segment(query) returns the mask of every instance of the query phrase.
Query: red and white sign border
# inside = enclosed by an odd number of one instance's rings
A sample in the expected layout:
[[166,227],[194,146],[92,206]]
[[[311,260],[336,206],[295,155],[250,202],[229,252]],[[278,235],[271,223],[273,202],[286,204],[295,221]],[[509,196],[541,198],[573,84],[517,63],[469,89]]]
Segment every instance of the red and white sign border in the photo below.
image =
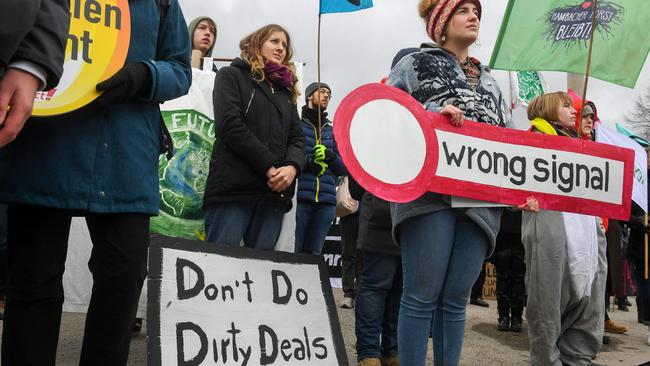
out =
[[[360,86],[344,98],[335,115],[334,124],[334,131],[338,149],[350,174],[365,188],[373,194],[383,199],[394,202],[408,202],[416,199],[428,191],[432,191],[443,194],[492,201],[513,206],[525,203],[527,198],[533,196],[538,200],[542,209],[581,213],[628,220],[630,211],[633,182],[634,154],[632,150],[584,140],[537,134],[526,131],[502,128],[466,120],[461,127],[455,127],[449,121],[448,117],[425,110],[420,103],[407,93],[397,88],[377,83]],[[622,162],[624,166],[623,186],[621,204],[616,204],[578,197],[572,197],[541,192],[500,187],[473,182],[436,176],[438,160],[438,143],[435,130],[446,131],[491,141],[588,155]],[[355,156],[350,139],[350,129],[357,109],[375,100],[390,100],[398,103],[412,113],[423,132],[427,148],[427,152],[423,167],[416,177],[409,182],[401,184],[392,184],[381,181],[365,171]]]

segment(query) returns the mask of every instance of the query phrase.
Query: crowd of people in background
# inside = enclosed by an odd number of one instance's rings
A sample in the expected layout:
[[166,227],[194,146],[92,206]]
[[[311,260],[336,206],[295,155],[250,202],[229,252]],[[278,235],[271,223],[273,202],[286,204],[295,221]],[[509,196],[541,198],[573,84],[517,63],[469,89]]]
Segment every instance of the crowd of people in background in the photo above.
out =
[[[607,310],[612,294],[620,311],[636,307],[639,323],[650,325],[650,281],[645,278],[644,238],[649,231],[642,208],[634,204],[629,222],[541,209],[533,196],[516,207],[451,207],[455,197],[429,192],[409,203],[389,203],[364,190],[347,171],[337,149],[328,109],[334,91],[324,82],[310,82],[301,98],[289,32],[278,24],[268,24],[246,35],[239,44],[240,56],[216,71],[213,99],[216,136],[204,191],[205,239],[208,243],[274,251],[287,212],[295,212],[295,253],[320,255],[337,210],[337,189],[347,189],[359,208],[340,217],[344,292],[341,308],[354,309],[357,358],[360,366],[425,365],[429,339],[433,338],[434,365],[459,365],[468,303],[489,307],[482,297],[486,260],[495,264],[497,278],[495,327],[500,331],[523,332],[525,310],[532,365],[591,365],[607,338],[603,332],[624,333],[628,329],[610,320]],[[132,38],[127,61],[118,73],[97,85],[103,96],[80,110],[60,116],[28,119],[34,92],[55,86],[61,75],[66,32],[69,20],[66,0],[43,2],[23,14],[30,29],[16,21],[18,0],[0,4],[0,25],[18,31],[0,34],[0,203],[0,234],[0,309],[3,315],[2,364],[54,364],[64,296],[62,284],[71,218],[85,216],[94,247],[89,264],[94,284],[86,321],[80,365],[126,365],[132,331],[142,325],[136,318],[137,303],[146,274],[150,216],[159,212],[158,155],[172,149],[164,123],[160,123],[159,103],[186,95],[191,83],[191,66],[198,67],[202,58],[211,56],[217,37],[217,23],[209,17],[199,17],[186,25],[177,0],[172,0],[162,19],[149,17],[164,10],[154,1],[131,4]],[[504,95],[485,65],[469,55],[469,48],[478,38],[483,9],[479,0],[420,0],[418,10],[432,42],[397,51],[385,83],[407,91],[429,111],[444,114],[455,127],[470,119],[500,128],[513,127]],[[540,95],[527,106],[531,133],[594,140],[598,116],[595,104],[560,92]],[[636,305],[627,300],[631,287],[636,293]]]

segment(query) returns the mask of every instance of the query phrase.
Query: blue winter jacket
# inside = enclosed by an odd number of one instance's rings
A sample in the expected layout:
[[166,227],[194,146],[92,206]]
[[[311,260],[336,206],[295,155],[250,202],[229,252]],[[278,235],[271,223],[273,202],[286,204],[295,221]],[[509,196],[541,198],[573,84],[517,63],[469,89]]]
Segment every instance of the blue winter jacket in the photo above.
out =
[[159,103],[179,97],[187,93],[191,82],[190,47],[186,24],[177,0],[173,0],[161,24],[159,10],[156,0],[130,0],[131,36],[127,61],[142,61],[151,71],[151,83],[149,95],[136,99],[102,107],[95,103],[74,112],[54,117],[29,119],[16,140],[0,150],[0,202],[17,203],[102,213],[140,213],[157,214],[159,209],[158,167],[160,147],[160,118]]
[[[336,205],[336,183],[339,176],[348,175],[339,155],[334,138],[332,125],[329,120],[325,119],[321,129],[321,135],[322,143],[326,148],[331,150],[336,153],[336,159],[330,163],[324,175],[318,178],[311,172],[308,165],[306,165],[298,179],[298,192],[297,196],[298,200],[326,204]],[[301,127],[306,140],[306,146],[307,164],[311,162],[313,158],[313,149],[316,143],[317,127],[318,121],[311,122],[305,112],[306,105],[303,109]]]

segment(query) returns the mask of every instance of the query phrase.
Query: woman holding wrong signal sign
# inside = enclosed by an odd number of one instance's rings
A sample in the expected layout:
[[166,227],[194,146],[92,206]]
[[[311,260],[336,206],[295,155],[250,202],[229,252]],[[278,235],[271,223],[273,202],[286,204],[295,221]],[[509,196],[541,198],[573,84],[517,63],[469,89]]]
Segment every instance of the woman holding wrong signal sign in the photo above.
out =
[[[398,324],[398,346],[401,364],[419,366],[425,363],[429,331],[433,319],[434,365],[459,365],[463,339],[467,304],[471,287],[477,278],[484,260],[492,253],[500,223],[501,209],[492,207],[452,208],[450,196],[429,192],[412,202],[391,205],[395,240],[401,245],[404,285]],[[479,0],[420,0],[419,13],[426,23],[428,36],[435,42],[422,45],[420,49],[402,57],[393,68],[388,79],[388,84],[408,92],[429,110],[447,116],[454,126],[461,126],[464,118],[505,128],[507,108],[501,92],[487,68],[477,60],[468,56],[468,49],[478,38],[481,15],[481,4]],[[527,210],[536,210],[536,200],[520,207]],[[396,58],[407,52],[401,51]]]

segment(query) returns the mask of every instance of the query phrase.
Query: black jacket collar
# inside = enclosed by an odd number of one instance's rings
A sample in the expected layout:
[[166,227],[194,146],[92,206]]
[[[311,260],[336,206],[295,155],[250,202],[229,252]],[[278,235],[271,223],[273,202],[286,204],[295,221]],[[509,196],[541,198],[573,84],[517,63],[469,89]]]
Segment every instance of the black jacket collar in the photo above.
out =
[[230,65],[246,72],[250,75],[252,81],[257,84],[266,96],[273,104],[280,113],[283,110],[280,99],[276,97],[275,92],[282,92],[284,93],[289,92],[284,88],[272,89],[267,80],[261,81],[255,80],[255,79],[251,72],[251,66],[247,62],[240,58],[235,58]]

